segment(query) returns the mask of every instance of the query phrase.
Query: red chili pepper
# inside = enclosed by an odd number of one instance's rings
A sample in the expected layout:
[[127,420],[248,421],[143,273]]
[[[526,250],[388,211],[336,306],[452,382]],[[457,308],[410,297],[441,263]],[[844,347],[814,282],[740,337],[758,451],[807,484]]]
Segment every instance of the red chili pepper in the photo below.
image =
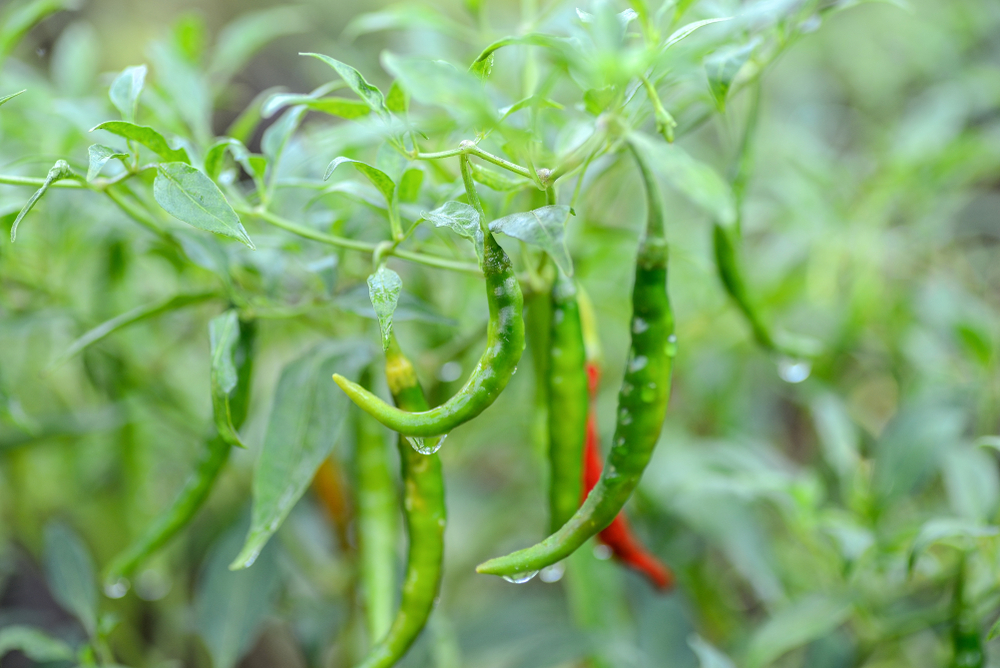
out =
[[[672,572],[644,547],[632,531],[623,510],[609,526],[598,534],[599,541],[610,548],[615,559],[629,567],[645,575],[656,588],[664,591],[672,587],[674,579]],[[584,487],[581,502],[598,481],[601,475],[603,464],[599,446],[599,438],[594,407],[596,392],[600,377],[600,368],[593,362],[588,362],[587,369],[591,399],[591,407],[588,419],[584,455],[583,478]]]

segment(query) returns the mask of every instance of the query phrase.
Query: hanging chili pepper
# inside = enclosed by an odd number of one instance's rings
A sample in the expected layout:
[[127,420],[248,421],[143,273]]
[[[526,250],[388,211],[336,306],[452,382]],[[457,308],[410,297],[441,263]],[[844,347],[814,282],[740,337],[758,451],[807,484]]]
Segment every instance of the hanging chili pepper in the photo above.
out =
[[518,578],[560,561],[581,546],[586,540],[611,524],[635,489],[659,439],[667,407],[672,366],[676,350],[673,316],[666,289],[668,251],[663,228],[663,206],[657,183],[642,151],[630,142],[630,147],[639,167],[646,190],[648,215],[646,231],[638,250],[632,299],[633,313],[631,325],[632,341],[623,384],[619,394],[618,413],[614,440],[601,476],[581,507],[560,529],[536,545],[484,563],[477,567],[478,572]]
[[[129,575],[150,556],[166,544],[182,529],[187,526],[204,503],[229,457],[231,446],[221,435],[217,434],[207,440],[193,472],[189,475],[177,496],[168,508],[157,517],[143,535],[115,557],[105,570],[105,581],[107,585],[117,585],[121,579]],[[237,374],[237,383],[229,398],[229,420],[234,428],[238,429],[244,422],[248,411],[250,386],[253,363],[253,347],[256,336],[256,324],[252,321],[240,321],[239,334],[234,353],[234,362]]]
[[333,378],[354,402],[389,428],[408,436],[423,437],[447,435],[452,429],[477,416],[494,402],[515,372],[525,345],[522,315],[523,299],[521,289],[508,257],[486,226],[485,217],[475,189],[467,156],[463,156],[461,164],[469,199],[479,214],[485,238],[483,264],[489,313],[486,349],[463,388],[443,404],[433,409],[410,412],[390,405],[359,385],[337,374]]
[[[399,609],[387,633],[372,648],[358,668],[389,668],[402,657],[427,623],[440,587],[443,563],[444,536],[446,517],[443,478],[440,461],[436,454],[425,455],[418,453],[400,436],[398,443],[404,487],[404,508],[409,542],[406,572]],[[392,338],[386,354],[386,374],[389,388],[397,405],[404,410],[426,411],[427,402],[412,365]]]

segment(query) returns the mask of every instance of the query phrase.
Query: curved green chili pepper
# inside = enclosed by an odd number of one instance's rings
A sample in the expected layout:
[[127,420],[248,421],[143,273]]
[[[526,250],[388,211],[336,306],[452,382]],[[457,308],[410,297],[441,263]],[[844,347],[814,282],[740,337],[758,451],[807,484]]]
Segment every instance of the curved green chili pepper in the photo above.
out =
[[[484,224],[484,256],[482,265],[485,277],[489,316],[486,350],[463,388],[443,404],[433,409],[411,412],[391,406],[359,385],[337,374],[332,377],[355,403],[389,428],[408,436],[423,437],[445,435],[456,427],[475,417],[492,404],[506,386],[515,371],[523,351],[525,342],[522,316],[523,298],[519,284],[508,257]],[[466,161],[462,161],[463,176],[467,176],[467,189],[482,217],[481,209],[471,182],[471,172]]]
[[391,625],[395,591],[397,520],[397,501],[395,483],[389,470],[388,449],[382,427],[365,413],[358,411],[355,424],[355,464],[356,485],[355,506],[357,510],[358,560],[369,636],[373,641],[385,635]]
[[[194,470],[188,477],[172,504],[156,518],[143,535],[112,560],[106,569],[105,582],[109,585],[116,585],[120,579],[126,577],[151,555],[162,547],[189,523],[208,497],[220,472],[229,458],[231,447],[219,434],[207,440]],[[230,418],[233,426],[238,429],[245,420],[248,410],[253,361],[253,347],[256,336],[256,324],[251,321],[241,321],[238,342],[235,351],[235,362],[237,374],[237,384],[230,397]]]
[[[416,452],[403,437],[398,442],[404,486],[404,506],[409,543],[407,568],[399,610],[387,634],[373,647],[359,668],[387,668],[397,662],[408,649],[424,627],[434,606],[442,576],[444,536],[446,517],[443,478],[440,461],[436,454],[424,455]],[[413,367],[392,338],[386,357],[386,374],[390,390],[398,406],[405,410],[419,411],[427,409],[427,403]]]
[[610,524],[618,514],[638,483],[659,438],[667,407],[673,359],[676,353],[673,316],[666,289],[668,247],[664,236],[662,200],[653,174],[640,151],[630,144],[645,183],[648,211],[647,229],[638,249],[633,295],[632,342],[624,379],[619,395],[619,408],[614,440],[600,479],[577,512],[556,532],[536,545],[484,563],[477,567],[477,572],[509,576],[516,576],[537,571],[570,555],[588,539]]
[[548,385],[549,404],[548,411],[550,477],[549,490],[550,514],[550,531],[555,532],[577,511],[582,493],[582,463],[589,404],[586,355],[576,288],[573,280],[560,272],[552,287]]

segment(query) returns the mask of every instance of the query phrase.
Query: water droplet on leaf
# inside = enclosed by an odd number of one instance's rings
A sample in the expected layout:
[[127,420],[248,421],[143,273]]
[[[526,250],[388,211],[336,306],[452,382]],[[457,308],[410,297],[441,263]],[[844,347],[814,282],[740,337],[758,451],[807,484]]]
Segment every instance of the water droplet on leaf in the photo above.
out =
[[611,558],[613,554],[612,548],[604,544],[600,543],[594,546],[593,551],[594,556],[599,560],[605,561]]
[[806,380],[809,376],[811,372],[811,364],[807,361],[788,358],[783,358],[778,361],[778,374],[781,379],[789,383],[800,383]]
[[109,582],[104,585],[104,592],[107,597],[113,599],[120,599],[127,593],[130,587],[130,583],[125,577],[121,577],[113,582]]
[[540,571],[540,580],[547,583],[555,583],[562,579],[565,569],[563,562],[560,562],[544,568]]
[[423,455],[429,455],[434,454],[439,450],[447,435],[431,437],[426,439],[422,437],[406,436],[405,438],[414,449],[419,453]]
[[538,573],[538,571],[527,571],[525,572],[517,573],[510,575],[506,575],[502,576],[504,580],[516,584],[522,584],[527,582],[534,578]]

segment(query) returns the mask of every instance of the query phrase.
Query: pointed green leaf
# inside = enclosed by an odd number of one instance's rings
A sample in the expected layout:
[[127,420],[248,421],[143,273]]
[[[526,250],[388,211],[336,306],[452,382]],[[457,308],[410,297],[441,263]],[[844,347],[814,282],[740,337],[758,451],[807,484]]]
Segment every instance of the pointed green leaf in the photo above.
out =
[[387,109],[391,112],[398,113],[404,113],[408,111],[409,102],[409,98],[405,91],[400,85],[398,81],[394,81],[391,86],[385,101]]
[[838,627],[850,616],[852,604],[849,599],[841,597],[833,597],[821,594],[814,594],[796,602],[774,615],[753,634],[748,648],[746,664],[749,668],[759,668],[767,665],[790,650],[806,644],[831,632]]
[[710,90],[720,111],[724,110],[729,90],[738,73],[751,56],[760,40],[755,40],[745,45],[739,46],[727,46],[705,59],[705,66]]
[[444,61],[400,57],[386,51],[381,55],[384,68],[396,77],[409,95],[423,104],[442,108],[462,123],[478,126],[486,126],[495,122],[496,111],[479,78],[470,72],[460,70]]
[[48,173],[45,180],[40,188],[32,195],[16,217],[11,229],[11,241],[14,243],[19,225],[23,219],[31,210],[37,202],[47,191],[52,184],[60,180],[68,178],[78,178],[67,163],[63,160],[58,160]]
[[113,82],[108,93],[112,103],[121,114],[124,121],[134,122],[139,98],[144,87],[147,70],[146,64],[127,68],[120,73]]
[[11,100],[16,97],[26,92],[26,89],[17,92],[0,98],[0,106]]
[[354,92],[368,105],[370,109],[386,122],[390,119],[390,114],[386,106],[384,96],[378,88],[368,83],[356,69],[339,61],[324,55],[315,53],[301,53],[301,55],[314,57],[324,62],[334,69]]
[[699,668],[736,668],[736,665],[728,656],[696,634],[692,634],[687,640],[688,644],[694,652],[699,661]]
[[455,201],[450,201],[433,211],[420,213],[422,218],[431,222],[437,227],[445,227],[472,241],[477,256],[481,264],[483,259],[484,249],[484,233],[481,226],[478,212],[470,205]]
[[421,186],[423,182],[424,174],[423,170],[418,167],[412,167],[404,171],[400,180],[398,192],[398,198],[400,202],[408,203],[416,201],[419,196]]
[[261,141],[261,151],[273,164],[277,164],[288,142],[298,127],[307,110],[302,106],[295,106],[288,110],[279,120],[274,123],[265,131]]
[[88,550],[76,533],[64,525],[57,523],[50,523],[45,529],[44,562],[46,577],[53,595],[62,606],[79,620],[89,635],[93,636],[97,626],[97,591],[94,565]]
[[231,415],[230,401],[231,395],[237,384],[237,371],[235,357],[236,348],[240,335],[240,326],[236,311],[231,309],[213,319],[209,325],[211,349],[211,387],[214,421],[220,437],[231,446],[245,447],[239,437]]
[[153,191],[155,200],[166,211],[180,220],[200,229],[237,239],[253,250],[255,247],[246,232],[238,216],[226,200],[216,184],[203,173],[188,165],[180,162],[160,164]]
[[212,547],[195,590],[194,609],[197,633],[203,640],[212,660],[212,668],[233,668],[249,649],[270,612],[279,588],[281,570],[274,547],[266,549],[260,555],[258,567],[234,573],[226,565],[239,548],[242,528],[238,526],[224,534]]
[[694,22],[681,27],[670,35],[661,49],[661,53],[677,43],[689,36],[700,28],[712,24],[731,20],[732,17],[723,17],[703,20]]
[[91,131],[103,130],[122,137],[128,140],[135,141],[153,151],[166,161],[171,162],[177,162],[190,163],[186,150],[182,148],[178,149],[173,149],[159,132],[148,126],[141,126],[125,121],[109,121],[92,128]]
[[115,149],[99,144],[95,144],[90,146],[88,150],[89,162],[87,177],[88,182],[93,181],[100,173],[110,159],[117,158],[124,162],[129,157],[128,153],[121,152]]
[[369,296],[377,317],[381,334],[383,351],[388,349],[392,336],[392,322],[393,314],[397,306],[402,284],[401,280],[397,273],[383,265],[368,277]]
[[12,651],[20,651],[32,661],[39,663],[44,663],[73,660],[75,654],[70,646],[60,639],[52,637],[40,629],[34,627],[15,625],[11,625],[0,629],[0,658]]
[[338,157],[331,162],[326,171],[324,176],[324,180],[328,180],[339,165],[346,163],[350,163],[360,172],[367,177],[372,184],[381,192],[387,202],[391,207],[395,193],[395,184],[391,178],[386,173],[379,169],[362,162],[345,157]]
[[311,110],[347,119],[355,119],[367,116],[370,112],[369,106],[364,102],[340,97],[314,98],[309,95],[279,94],[269,99],[262,109],[263,116],[267,117],[282,107],[292,105],[301,105]]
[[249,175],[254,178],[260,188],[267,161],[264,157],[251,154],[244,144],[239,140],[227,137],[221,139],[211,146],[204,156],[204,172],[213,180],[217,179],[224,166],[226,153],[229,153],[244,170]]
[[504,234],[540,248],[550,255],[559,268],[568,275],[572,275],[573,271],[572,261],[565,244],[565,226],[570,214],[568,205],[544,206],[532,211],[513,214],[491,222],[489,228],[491,232]]
[[986,525],[966,519],[950,518],[939,518],[927,521],[921,528],[911,547],[907,562],[908,571],[912,571],[921,553],[933,545],[939,543],[951,544],[961,548],[969,548],[977,539],[990,538],[1000,536],[1000,526]]
[[253,564],[262,549],[309,485],[319,465],[330,453],[340,436],[347,419],[350,401],[330,378],[335,372],[354,379],[370,359],[368,349],[353,342],[323,343],[285,367],[279,380],[263,446],[254,475],[252,520],[243,548],[231,565],[231,569],[245,568]]

